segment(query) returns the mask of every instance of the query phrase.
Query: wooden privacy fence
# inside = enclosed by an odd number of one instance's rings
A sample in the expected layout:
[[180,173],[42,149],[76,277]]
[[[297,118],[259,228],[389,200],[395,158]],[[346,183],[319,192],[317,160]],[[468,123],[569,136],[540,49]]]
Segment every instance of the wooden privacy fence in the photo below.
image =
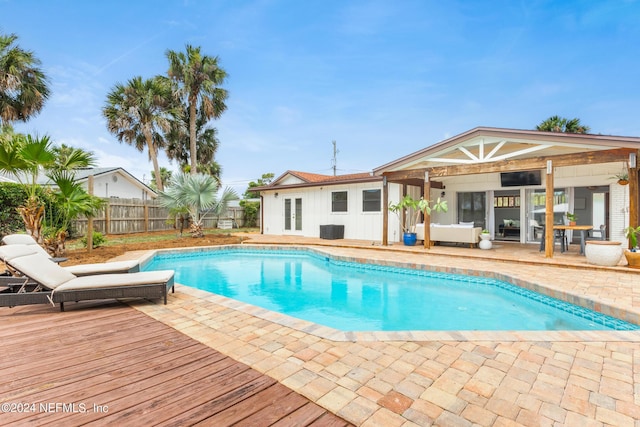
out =
[[[169,210],[161,206],[157,200],[151,200],[110,198],[106,199],[106,204],[102,212],[93,218],[93,229],[104,234],[123,234],[170,230],[175,228],[175,224],[168,222]],[[226,214],[216,218],[213,214],[208,214],[203,222],[205,228],[217,228],[218,219],[233,220],[238,227],[242,227],[244,223],[244,210],[240,207],[232,207],[227,210]],[[87,218],[80,218],[74,222],[75,232],[80,235],[85,235],[87,230]]]

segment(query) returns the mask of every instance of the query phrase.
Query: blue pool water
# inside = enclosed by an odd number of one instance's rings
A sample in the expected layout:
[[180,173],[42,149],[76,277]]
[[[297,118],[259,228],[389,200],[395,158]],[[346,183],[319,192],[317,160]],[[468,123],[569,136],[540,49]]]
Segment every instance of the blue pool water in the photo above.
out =
[[144,270],[175,269],[176,282],[309,321],[345,331],[456,330],[632,330],[638,326],[520,288],[501,281],[473,276],[455,275],[340,261],[306,251],[281,251],[234,248],[218,250],[160,254],[145,266]]

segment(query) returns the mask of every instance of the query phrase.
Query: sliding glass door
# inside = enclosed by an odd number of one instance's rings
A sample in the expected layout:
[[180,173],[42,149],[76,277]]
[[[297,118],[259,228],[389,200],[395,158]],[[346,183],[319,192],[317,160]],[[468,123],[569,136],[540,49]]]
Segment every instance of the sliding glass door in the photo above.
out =
[[464,192],[462,193],[457,193],[457,207],[458,211],[457,214],[458,222],[474,222],[474,227],[480,227],[484,229],[487,228],[485,224],[486,216],[486,192]]

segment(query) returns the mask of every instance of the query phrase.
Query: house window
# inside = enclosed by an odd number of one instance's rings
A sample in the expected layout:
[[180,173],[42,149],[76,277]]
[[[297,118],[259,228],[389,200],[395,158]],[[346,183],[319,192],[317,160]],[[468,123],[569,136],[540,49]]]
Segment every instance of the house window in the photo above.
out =
[[332,212],[347,212],[347,191],[338,191],[336,192],[332,192]]
[[363,190],[363,212],[379,212],[381,208],[381,190]]

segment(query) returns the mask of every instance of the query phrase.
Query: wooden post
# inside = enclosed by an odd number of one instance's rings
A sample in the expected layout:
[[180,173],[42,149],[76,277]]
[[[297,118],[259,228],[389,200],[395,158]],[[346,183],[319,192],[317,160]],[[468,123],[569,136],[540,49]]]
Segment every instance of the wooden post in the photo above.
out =
[[545,209],[545,258],[552,258],[554,250],[554,232],[553,228],[554,222],[554,174],[552,160],[547,160],[546,178]]
[[149,230],[149,208],[147,203],[145,200],[143,208],[144,222],[144,232],[148,232]]
[[383,204],[382,208],[383,212],[383,222],[382,227],[383,225],[382,236],[382,245],[387,247],[388,243],[388,234],[389,202],[387,176],[383,176],[383,181],[382,185],[383,189]]
[[[87,249],[88,253],[91,253],[93,248],[93,216],[88,216],[87,221],[87,239],[86,237],[87,245]],[[88,176],[88,193],[91,197],[94,195],[94,177],[92,174]]]
[[[407,214],[407,209],[405,208],[401,210],[400,219],[401,237],[404,233],[404,227],[406,223],[407,224],[406,220]],[[408,185],[404,184],[402,186],[402,191],[400,195],[400,200],[405,199],[403,198],[407,196]],[[406,231],[411,231],[410,229]]]
[[629,154],[628,174],[629,178],[629,226],[636,227],[639,225],[640,220],[638,211],[639,207],[640,190],[638,172],[638,152],[634,152]]
[[[425,210],[423,213],[424,219],[423,223],[424,227],[424,236],[423,247],[428,250],[431,246],[430,241],[430,216]],[[425,200],[430,200],[430,191],[431,187],[429,179],[429,172],[425,171],[425,179],[424,183],[423,196]]]
[[105,219],[104,234],[106,235],[110,233],[110,216],[111,204],[111,200],[109,197],[105,206]]

